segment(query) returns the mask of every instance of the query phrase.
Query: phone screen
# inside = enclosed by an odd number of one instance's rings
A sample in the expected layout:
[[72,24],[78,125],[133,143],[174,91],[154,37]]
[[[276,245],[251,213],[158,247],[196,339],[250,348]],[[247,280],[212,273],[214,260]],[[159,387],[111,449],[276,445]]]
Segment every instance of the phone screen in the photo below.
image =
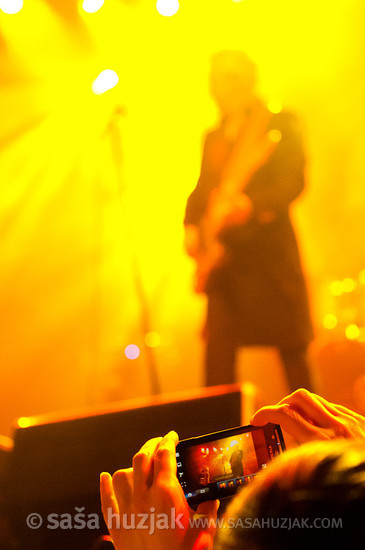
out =
[[177,476],[190,506],[204,501],[233,496],[239,488],[251,482],[259,471],[266,468],[268,463],[277,455],[285,449],[282,433],[279,425],[269,424],[262,427],[244,426],[181,441],[176,448]]

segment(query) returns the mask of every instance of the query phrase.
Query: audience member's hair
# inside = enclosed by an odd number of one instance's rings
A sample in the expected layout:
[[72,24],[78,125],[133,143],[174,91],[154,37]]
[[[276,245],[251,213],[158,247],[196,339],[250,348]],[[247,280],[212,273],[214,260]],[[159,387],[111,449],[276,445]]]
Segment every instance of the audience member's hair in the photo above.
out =
[[217,538],[217,550],[359,550],[364,548],[365,522],[365,442],[338,440],[321,442],[310,443],[284,454],[273,462],[248,488],[241,491],[232,502],[226,511],[227,523],[226,528],[221,529]]

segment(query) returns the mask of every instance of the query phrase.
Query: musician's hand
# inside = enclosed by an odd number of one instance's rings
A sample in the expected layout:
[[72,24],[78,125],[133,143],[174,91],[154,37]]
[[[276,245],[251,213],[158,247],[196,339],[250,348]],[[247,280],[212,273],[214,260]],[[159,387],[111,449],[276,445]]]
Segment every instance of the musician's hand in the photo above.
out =
[[253,205],[251,199],[245,194],[239,193],[232,201],[231,210],[227,214],[224,223],[225,226],[230,226],[243,224],[247,223],[252,216],[253,210]]
[[185,228],[184,246],[186,251],[188,255],[194,258],[198,256],[200,248],[200,242],[199,227],[195,225],[186,225]]
[[213,234],[217,235],[226,228],[247,223],[251,217],[253,212],[253,205],[251,200],[246,194],[240,193],[231,193],[228,186],[223,188],[214,190],[212,194],[209,206],[209,221],[212,227]]
[[319,396],[304,389],[300,389],[286,397],[274,406],[264,407],[255,413],[250,421],[252,425],[257,426],[263,425],[269,422],[278,424],[300,444],[313,440],[321,439],[346,438],[365,438],[365,418],[351,410],[340,405],[334,404]]
[[[103,514],[116,550],[164,550],[168,548],[175,550],[207,550],[211,547],[214,530],[204,531],[200,526],[195,528],[190,524],[196,514],[188,505],[176,474],[176,463],[175,448],[179,438],[175,432],[171,432],[163,438],[155,438],[147,441],[133,459],[133,468],[117,471],[112,477],[106,473],[102,474],[100,488]],[[216,518],[218,501],[203,502],[198,509],[198,514],[203,514],[211,518]]]

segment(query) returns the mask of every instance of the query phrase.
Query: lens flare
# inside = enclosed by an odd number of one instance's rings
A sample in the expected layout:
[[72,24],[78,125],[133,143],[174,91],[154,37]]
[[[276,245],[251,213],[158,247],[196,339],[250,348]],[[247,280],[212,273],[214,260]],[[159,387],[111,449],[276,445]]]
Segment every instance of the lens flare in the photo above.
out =
[[94,94],[100,95],[106,92],[116,86],[119,80],[117,73],[112,70],[108,69],[102,71],[93,82],[91,87]]
[[23,7],[23,0],[0,0],[0,8],[4,13],[9,14],[15,14],[19,12]]
[[94,13],[98,11],[104,4],[104,0],[84,0],[82,6],[83,10],[88,13]]
[[157,11],[162,15],[166,17],[170,17],[176,14],[179,9],[179,4],[178,0],[157,0],[156,7]]
[[125,350],[125,354],[128,359],[133,360],[138,358],[140,354],[140,350],[138,346],[134,344],[129,344],[131,345],[126,346]]

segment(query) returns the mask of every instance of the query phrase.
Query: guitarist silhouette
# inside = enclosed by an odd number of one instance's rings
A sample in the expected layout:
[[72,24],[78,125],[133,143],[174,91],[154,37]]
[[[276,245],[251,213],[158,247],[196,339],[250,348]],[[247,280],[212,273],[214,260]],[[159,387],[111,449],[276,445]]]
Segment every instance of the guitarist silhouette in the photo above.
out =
[[200,177],[196,187],[188,199],[185,218],[185,245],[187,253],[197,261],[196,291],[207,293],[208,307],[206,329],[206,385],[234,382],[236,353],[240,346],[273,346],[279,349],[291,391],[300,387],[312,388],[306,357],[306,350],[312,334],[307,295],[297,244],[289,215],[289,205],[300,193],[304,186],[304,153],[297,121],[291,113],[283,112],[273,115],[256,95],[256,67],[242,51],[222,51],[212,57],[210,81],[211,92],[221,113],[221,122],[218,128],[206,135]]

